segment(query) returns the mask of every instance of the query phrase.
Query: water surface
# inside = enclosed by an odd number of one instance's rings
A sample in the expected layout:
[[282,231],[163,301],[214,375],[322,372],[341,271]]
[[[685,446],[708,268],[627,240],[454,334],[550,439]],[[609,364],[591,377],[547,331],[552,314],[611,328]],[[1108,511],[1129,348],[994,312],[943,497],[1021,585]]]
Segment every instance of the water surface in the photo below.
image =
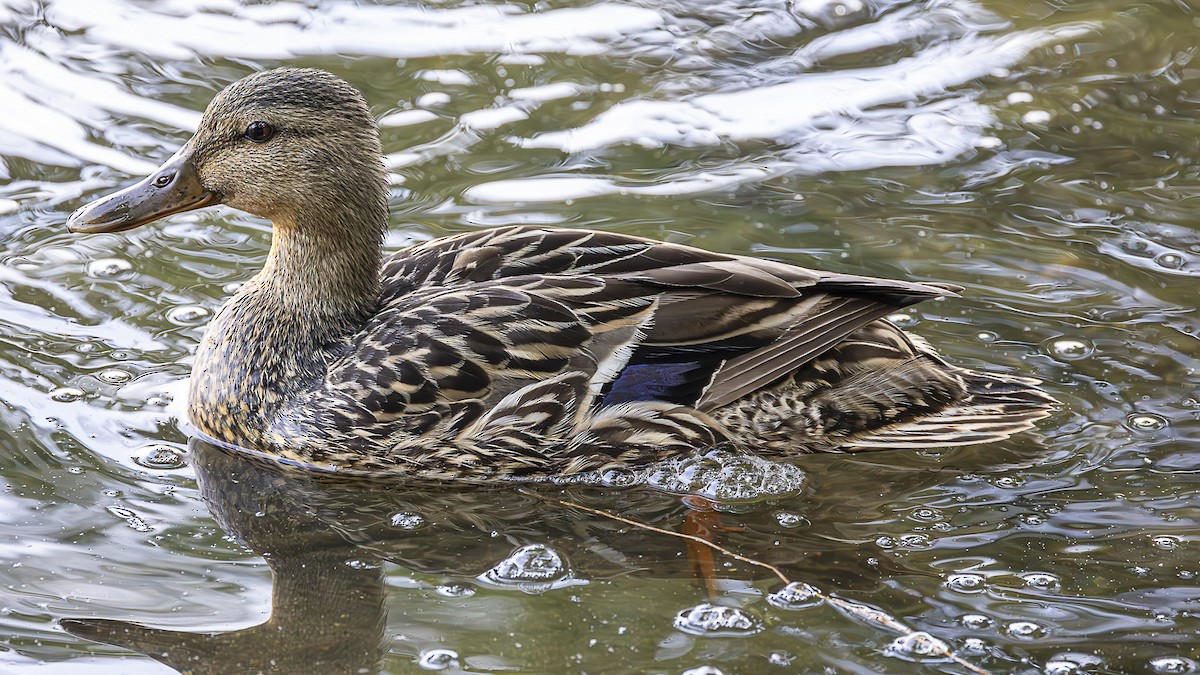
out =
[[[724,546],[781,568],[791,579],[875,609],[949,644],[965,659],[994,673],[1179,673],[1200,671],[1200,390],[1197,295],[1200,266],[1198,8],[1189,2],[884,0],[429,3],[197,0],[0,0],[0,580],[0,668],[6,672],[494,672],[966,672],[961,665],[919,655],[892,632],[818,602],[779,602],[779,579],[719,553],[709,562],[685,543],[545,500],[566,498],[673,531],[713,529]],[[1063,406],[1034,433],[979,448],[799,458],[803,490],[705,513],[653,488],[491,488],[399,483],[364,486],[282,475],[189,441],[177,400],[203,325],[229,293],[259,268],[270,244],[268,224],[227,208],[187,214],[122,235],[71,236],[62,223],[77,205],[137,179],[185,142],[212,94],[249,71],[286,64],[328,68],[361,88],[380,118],[393,181],[390,247],[481,227],[527,223],[607,229],[844,272],[961,284],[964,298],[918,305],[896,318],[960,364],[1039,377]],[[695,562],[716,570],[713,594],[691,574]]]

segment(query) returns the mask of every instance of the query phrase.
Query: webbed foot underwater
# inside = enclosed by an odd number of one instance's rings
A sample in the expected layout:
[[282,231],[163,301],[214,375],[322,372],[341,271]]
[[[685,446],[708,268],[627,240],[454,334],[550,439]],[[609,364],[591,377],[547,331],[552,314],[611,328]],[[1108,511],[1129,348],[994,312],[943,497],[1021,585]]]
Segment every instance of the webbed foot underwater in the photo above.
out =
[[359,91],[325,71],[287,68],[257,73],[226,87],[208,106],[196,135],[153,176],[75,211],[67,225],[76,232],[118,232],[176,213],[222,202],[273,222],[273,245],[263,269],[231,298],[210,323],[198,349],[189,396],[189,416],[200,431],[220,441],[303,463],[354,471],[408,473],[425,477],[529,478],[649,463],[729,440],[764,455],[963,445],[997,440],[1031,427],[1054,403],[1031,379],[964,369],[947,363],[925,342],[882,318],[915,302],[957,294],[955,287],[836,274],[612,233],[527,226],[482,230],[434,240],[383,257],[388,188],[376,123]]

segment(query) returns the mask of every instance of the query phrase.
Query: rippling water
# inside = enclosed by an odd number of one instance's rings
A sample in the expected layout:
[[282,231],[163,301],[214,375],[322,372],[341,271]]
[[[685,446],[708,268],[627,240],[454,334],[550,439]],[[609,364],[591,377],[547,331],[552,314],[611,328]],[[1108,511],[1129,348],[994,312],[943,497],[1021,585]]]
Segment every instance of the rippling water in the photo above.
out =
[[[1200,387],[1198,335],[1200,104],[1200,9],[1185,0],[1057,2],[851,0],[459,3],[247,2],[232,0],[0,0],[0,550],[0,671],[17,672],[244,672],[486,672],[798,672],[965,672],[961,666],[924,655],[923,642],[858,620],[807,594],[802,584],[885,613],[994,673],[1200,673]],[[1039,376],[1064,406],[1034,434],[986,447],[799,459],[804,489],[707,513],[651,488],[540,487],[537,492],[410,484],[346,485],[273,473],[189,441],[176,402],[201,328],[226,295],[260,266],[269,245],[266,223],[230,210],[184,215],[124,235],[70,236],[62,225],[70,210],[149,171],[188,137],[210,96],[249,71],[284,64],[326,67],[361,87],[381,119],[394,184],[391,247],[482,226],[534,223],[610,229],[847,272],[963,284],[964,298],[918,306],[897,317],[959,363]],[[559,496],[675,531],[708,531],[737,552],[781,567],[795,587],[745,563],[545,500]],[[693,562],[715,569],[712,597],[691,575]]]

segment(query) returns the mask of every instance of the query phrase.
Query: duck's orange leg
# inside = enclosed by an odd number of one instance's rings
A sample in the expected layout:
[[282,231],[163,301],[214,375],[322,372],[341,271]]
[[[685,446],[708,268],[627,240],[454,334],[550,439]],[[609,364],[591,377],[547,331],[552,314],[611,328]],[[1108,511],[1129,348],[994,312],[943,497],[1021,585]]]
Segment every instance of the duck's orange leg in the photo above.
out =
[[[718,533],[742,531],[742,528],[725,526],[720,521],[720,514],[716,510],[712,501],[702,497],[689,496],[682,499],[689,508],[683,526],[683,533],[713,543],[718,543]],[[687,546],[689,559],[694,577],[702,579],[710,601],[718,596],[717,574],[713,549],[698,542],[689,540]]]

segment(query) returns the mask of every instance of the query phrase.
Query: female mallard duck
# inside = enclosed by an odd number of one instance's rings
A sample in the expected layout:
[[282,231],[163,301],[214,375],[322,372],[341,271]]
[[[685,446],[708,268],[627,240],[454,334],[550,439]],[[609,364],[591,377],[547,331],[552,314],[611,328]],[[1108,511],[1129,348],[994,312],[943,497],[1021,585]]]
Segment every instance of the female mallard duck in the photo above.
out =
[[208,327],[195,358],[188,413],[201,432],[221,441],[297,462],[347,471],[402,472],[431,477],[536,477],[650,462],[729,440],[773,457],[810,452],[965,445],[1004,438],[1045,416],[1053,402],[1031,379],[973,371],[948,364],[925,342],[881,318],[914,302],[956,294],[952,287],[836,274],[606,232],[519,226],[460,234],[407,248],[381,261],[388,191],[376,123],[361,95],[346,82],[321,70],[285,68],[254,74],[225,88],[208,106],[196,135],[149,178],[75,211],[67,225],[75,232],[119,232],[180,212],[220,203],[272,220],[275,237],[265,267],[228,301]]

